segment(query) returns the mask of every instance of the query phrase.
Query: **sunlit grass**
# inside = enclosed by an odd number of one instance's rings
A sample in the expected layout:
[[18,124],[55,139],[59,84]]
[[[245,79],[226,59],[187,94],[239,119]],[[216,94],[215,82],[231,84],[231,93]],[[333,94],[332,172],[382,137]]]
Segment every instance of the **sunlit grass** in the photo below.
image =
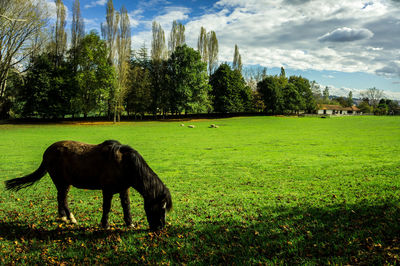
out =
[[[98,144],[106,139],[115,139],[138,150],[170,189],[175,206],[167,219],[169,224],[163,232],[155,234],[149,232],[140,195],[132,189],[132,212],[136,229],[128,230],[124,228],[119,198],[114,198],[110,222],[115,225],[108,232],[99,228],[101,213],[102,192],[72,189],[69,196],[69,204],[78,221],[78,226],[64,225],[57,222],[56,191],[49,177],[45,177],[34,187],[15,193],[4,191],[0,195],[0,258],[2,263],[18,262],[33,263],[160,263],[269,263],[399,263],[400,247],[400,206],[399,199],[400,177],[400,117],[348,117],[324,119],[315,118],[256,117],[211,120],[160,122],[145,122],[112,124],[0,125],[0,181],[30,173],[38,167],[44,150],[55,141],[68,139]],[[208,128],[214,123],[220,128]],[[190,123],[196,128],[187,128]]]

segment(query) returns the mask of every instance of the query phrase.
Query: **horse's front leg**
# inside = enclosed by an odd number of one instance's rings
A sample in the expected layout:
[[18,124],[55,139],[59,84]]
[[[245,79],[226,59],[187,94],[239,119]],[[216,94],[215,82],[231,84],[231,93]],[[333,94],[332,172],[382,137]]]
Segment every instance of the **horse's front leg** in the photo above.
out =
[[111,204],[113,195],[113,193],[109,191],[103,190],[103,213],[101,221],[101,225],[103,228],[107,228],[109,227],[108,218],[109,212],[111,208]]
[[123,209],[124,216],[124,220],[127,226],[128,227],[133,228],[134,226],[132,222],[132,218],[130,210],[130,203],[129,192],[129,188],[121,192],[120,193],[121,204]]

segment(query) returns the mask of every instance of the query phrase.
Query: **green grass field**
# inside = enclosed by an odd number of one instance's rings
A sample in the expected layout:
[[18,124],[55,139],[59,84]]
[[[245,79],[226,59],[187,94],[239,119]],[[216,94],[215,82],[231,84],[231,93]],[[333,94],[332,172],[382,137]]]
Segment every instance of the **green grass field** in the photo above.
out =
[[[143,263],[148,264],[237,264],[280,263],[323,264],[328,263],[351,264],[400,264],[400,117],[343,117],[325,119],[315,118],[253,117],[194,121],[144,122],[109,124],[0,125],[0,263],[97,264]],[[167,217],[168,224],[161,233],[149,233],[141,196],[131,188],[131,203],[135,229],[125,229],[119,197],[115,195],[110,216],[111,230],[101,230],[100,225],[102,198],[100,191],[72,189],[69,195],[70,208],[78,221],[78,225],[61,224],[57,220],[56,190],[48,176],[32,187],[15,193],[5,191],[3,181],[30,173],[38,167],[44,150],[55,141],[68,139],[96,144],[108,139],[115,139],[138,150],[171,191],[175,208]],[[180,127],[181,123],[196,125],[196,128]],[[220,128],[209,128],[209,124],[217,124]]]

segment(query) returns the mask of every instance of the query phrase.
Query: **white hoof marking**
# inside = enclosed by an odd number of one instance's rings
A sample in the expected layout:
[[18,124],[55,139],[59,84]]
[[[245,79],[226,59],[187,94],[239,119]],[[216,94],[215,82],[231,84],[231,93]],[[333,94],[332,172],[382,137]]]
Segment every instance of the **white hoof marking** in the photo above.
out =
[[71,222],[71,223],[76,224],[77,224],[77,222],[73,214],[71,213],[70,212],[70,217],[69,218]]

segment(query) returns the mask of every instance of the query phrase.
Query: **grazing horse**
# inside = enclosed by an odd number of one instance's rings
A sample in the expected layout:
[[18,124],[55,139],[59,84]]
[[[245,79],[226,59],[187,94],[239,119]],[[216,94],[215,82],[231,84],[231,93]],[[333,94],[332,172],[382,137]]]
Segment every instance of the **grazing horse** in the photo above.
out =
[[42,162],[38,169],[32,173],[23,177],[9,180],[5,182],[7,190],[17,191],[21,189],[32,185],[48,173],[57,189],[58,211],[61,219],[66,223],[69,219],[72,224],[77,222],[68,207],[67,194],[71,185],[80,189],[102,190],[103,196],[103,213],[100,225],[105,228],[109,227],[108,216],[113,195],[119,193],[123,210],[125,223],[129,227],[133,227],[130,209],[129,188],[132,187],[138,191],[144,199],[144,207],[151,230],[158,230],[163,228],[165,224],[166,212],[172,208],[172,200],[169,190],[148,165],[140,154],[130,146],[124,145],[114,140],[108,140],[100,144],[94,145],[73,141],[63,141],[57,142],[48,147],[44,153]]

